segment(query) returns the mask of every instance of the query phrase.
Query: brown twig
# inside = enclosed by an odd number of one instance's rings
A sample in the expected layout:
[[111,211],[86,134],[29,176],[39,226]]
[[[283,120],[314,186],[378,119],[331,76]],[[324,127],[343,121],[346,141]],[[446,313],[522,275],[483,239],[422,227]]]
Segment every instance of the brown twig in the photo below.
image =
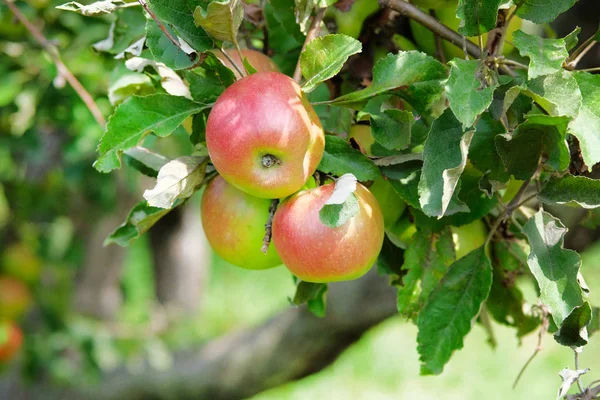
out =
[[[221,52],[227,59],[232,65],[235,70],[237,71],[240,76],[240,78],[246,76],[246,73],[244,73],[245,69],[244,70],[240,69],[240,68],[237,64],[224,48],[219,49]],[[240,55],[240,59],[243,64],[243,58],[241,54]]]
[[261,250],[265,255],[268,250],[271,241],[272,235],[272,224],[275,212],[279,203],[279,199],[273,199],[269,208],[269,217],[265,226],[265,234],[263,240],[263,244]]
[[104,116],[91,95],[68,68],[63,62],[57,49],[43,34],[35,25],[33,25],[14,3],[9,0],[5,0],[4,2],[16,17],[26,28],[34,38],[49,55],[53,61],[57,68],[59,75],[63,77],[75,91],[85,104],[98,123],[103,127],[107,124]]
[[500,214],[495,221],[490,229],[490,231],[486,240],[486,245],[489,243],[496,231],[504,221],[507,218],[513,213],[513,211],[520,207],[521,203],[521,198],[529,186],[531,179],[530,177],[529,179],[525,180],[517,193],[514,197]]
[[[447,62],[443,49],[442,39],[439,35],[434,32],[435,43],[436,49],[436,58],[442,62],[442,63],[446,63]],[[432,9],[430,11],[430,15],[437,20],[437,16],[435,11],[436,10]]]
[[[326,12],[326,8],[320,8],[313,19],[308,31],[306,38],[301,50],[301,54],[305,50],[308,43],[309,43],[318,36],[320,26]],[[301,71],[300,60],[299,56],[296,66],[293,78],[298,84],[302,77]]]
[[523,366],[516,378],[512,387],[514,391],[517,385],[528,366],[536,356],[542,349],[542,343],[544,335],[547,333],[549,325],[549,313],[545,305],[540,304],[539,307],[542,312],[542,324],[540,330],[538,334],[538,342],[533,354],[530,357]]
[[568,70],[574,70],[579,62],[591,49],[595,45],[597,41],[596,42],[595,36],[592,36],[584,42],[566,59],[564,64]]

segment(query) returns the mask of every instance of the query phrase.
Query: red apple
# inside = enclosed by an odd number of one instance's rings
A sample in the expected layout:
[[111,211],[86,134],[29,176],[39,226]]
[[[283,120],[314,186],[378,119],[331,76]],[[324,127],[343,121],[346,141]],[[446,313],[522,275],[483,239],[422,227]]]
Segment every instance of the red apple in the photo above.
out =
[[322,157],[324,149],[324,133],[318,117],[299,85],[286,75],[276,72],[260,72],[241,79],[226,89],[216,102],[208,117],[206,131],[206,142],[211,159],[215,167],[226,181],[249,194],[263,198],[282,198],[297,192],[315,171]]
[[20,349],[23,341],[23,335],[17,324],[11,321],[7,321],[3,322],[0,322],[0,364],[9,362],[13,359]]
[[31,294],[27,286],[21,282],[11,277],[2,276],[0,279],[0,320],[9,319],[17,319],[23,316],[32,304],[32,299]]
[[266,255],[261,251],[265,230],[269,215],[270,200],[255,197],[251,196],[229,184],[222,177],[218,176],[208,184],[203,195],[201,209],[202,224],[207,238],[211,246],[216,253],[231,264],[244,268],[257,270],[270,268],[281,265],[281,261],[275,249],[271,243]]
[[[249,49],[242,49],[241,53],[256,70],[258,72],[280,72],[280,71],[276,63],[266,55],[258,51]],[[232,70],[236,78],[239,79],[242,77],[233,65],[219,49],[213,52],[225,66]],[[244,66],[239,54],[236,49],[227,49],[227,53],[241,71],[244,71]]]
[[365,274],[376,260],[381,249],[384,236],[384,222],[381,210],[375,197],[362,185],[358,184],[355,192],[359,206],[359,212],[339,227],[331,228],[321,222],[319,216],[320,211],[333,192],[335,186],[333,183],[300,192],[282,202],[276,213],[273,222],[273,240],[284,264],[292,273],[304,281],[313,282],[329,282],[355,279]]

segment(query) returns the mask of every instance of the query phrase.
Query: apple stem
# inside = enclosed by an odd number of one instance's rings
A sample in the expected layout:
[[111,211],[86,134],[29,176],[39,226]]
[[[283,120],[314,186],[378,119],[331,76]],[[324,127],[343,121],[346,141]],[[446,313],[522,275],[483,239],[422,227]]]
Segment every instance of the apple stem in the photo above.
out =
[[272,235],[272,224],[275,212],[279,203],[279,199],[273,199],[270,205],[269,210],[269,216],[266,224],[265,225],[265,234],[263,240],[263,244],[261,250],[265,255],[268,250],[271,241]]
[[265,168],[269,168],[273,166],[274,165],[281,165],[281,160],[271,154],[267,154],[262,157],[262,164]]

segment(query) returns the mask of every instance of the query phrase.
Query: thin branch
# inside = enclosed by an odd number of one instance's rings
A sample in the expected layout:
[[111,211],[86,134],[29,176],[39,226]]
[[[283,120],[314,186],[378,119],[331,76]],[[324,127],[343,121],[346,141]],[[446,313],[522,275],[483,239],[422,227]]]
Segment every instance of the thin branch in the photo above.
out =
[[[442,38],[434,32],[435,43],[436,47],[436,58],[438,58],[441,62],[445,64],[447,61],[444,53],[443,48]],[[432,9],[430,11],[430,15],[437,20],[437,16],[435,11],[436,10]]]
[[502,13],[505,17],[501,27],[500,37],[498,42],[496,51],[493,55],[502,54],[504,46],[506,42],[506,33],[509,26],[512,20],[516,15],[519,8],[524,2],[524,0],[518,1],[518,3],[509,15],[506,18],[506,14],[504,12]]
[[528,366],[539,352],[542,350],[542,344],[544,335],[547,333],[549,325],[548,311],[545,306],[540,304],[540,308],[542,312],[542,325],[538,334],[538,342],[534,352],[526,362],[520,371],[515,380],[512,387],[514,390]]
[[577,71],[586,72],[600,72],[600,67],[593,67],[595,68],[583,69]]
[[503,64],[512,66],[523,69],[527,69],[530,68],[526,65],[513,60],[507,59],[502,59],[504,60],[500,61],[500,64]]
[[[301,50],[301,54],[306,48],[307,44],[317,37],[319,32],[320,26],[326,11],[326,7],[319,9],[314,17],[310,26],[304,43]],[[295,82],[299,83],[302,77],[300,63],[300,57],[298,59],[293,77]]]
[[272,233],[272,224],[275,212],[279,203],[279,199],[273,199],[269,208],[269,217],[265,226],[265,234],[263,240],[263,244],[261,250],[265,255],[268,250],[271,241]]
[[53,61],[57,68],[59,75],[63,77],[75,91],[87,107],[99,125],[103,127],[106,125],[106,120],[100,109],[89,92],[85,88],[63,62],[57,49],[43,34],[36,26],[32,24],[16,5],[9,0],[5,0],[4,2],[14,15],[26,28],[34,38],[49,55]]
[[[577,349],[573,349],[574,353],[574,357],[575,371],[579,371],[579,351],[578,353]],[[581,377],[578,373],[576,381],[580,392],[584,392],[583,386],[581,381]]]
[[383,7],[388,7],[414,20],[424,26],[443,39],[451,43],[460,49],[463,49],[463,43],[468,54],[476,58],[481,58],[481,51],[477,45],[465,39],[465,37],[440,22],[414,5],[402,0],[379,0],[379,4]]
[[181,46],[177,39],[170,33],[154,13],[148,6],[145,0],[137,0],[140,4],[149,15],[156,23],[161,30],[169,39],[175,46],[181,49]]
[[595,34],[585,41],[576,49],[573,52],[565,61],[565,64],[567,68],[572,70],[575,69],[579,61],[587,54],[596,43]]
[[521,205],[521,198],[527,189],[531,181],[531,177],[530,179],[525,180],[517,193],[502,212],[501,212],[490,229],[490,231],[486,240],[486,245],[489,243],[496,231],[504,221],[508,217]]
[[[233,66],[240,76],[241,77],[243,77],[247,75],[241,70],[237,64],[233,59],[227,52],[224,48],[223,48],[220,49],[221,52]],[[243,57],[241,60],[242,60],[243,63]]]

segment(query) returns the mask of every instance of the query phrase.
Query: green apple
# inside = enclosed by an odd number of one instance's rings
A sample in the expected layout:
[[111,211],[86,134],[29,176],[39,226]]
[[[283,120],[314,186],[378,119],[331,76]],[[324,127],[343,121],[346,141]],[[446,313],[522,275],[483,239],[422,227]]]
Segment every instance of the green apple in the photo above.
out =
[[457,227],[453,226],[451,228],[453,240],[455,244],[456,255],[456,259],[460,259],[472,251],[484,245],[488,233],[485,225],[481,220],[477,220],[471,223]]
[[330,7],[328,12],[334,16],[338,30],[337,32],[343,34],[356,38],[359,36],[365,19],[380,9],[377,0],[356,0],[348,11],[342,11],[334,7]]
[[241,268],[257,270],[271,268],[282,264],[272,242],[265,255],[261,250],[265,233],[265,226],[269,217],[270,200],[251,196],[229,184],[222,177],[216,176],[207,186],[203,194],[201,208],[201,215],[202,223],[207,239],[214,251],[226,261]]
[[34,283],[39,279],[42,263],[35,253],[33,253],[29,247],[21,243],[16,243],[5,248],[2,254],[0,268],[4,273],[18,279],[28,283]]
[[372,184],[369,189],[377,200],[383,213],[385,228],[391,227],[400,217],[403,213],[406,207],[406,204],[396,191],[390,182],[386,179],[382,177],[378,177]]
[[32,297],[29,288],[22,282],[11,277],[5,276],[0,276],[0,320],[12,320],[21,318],[29,309],[32,304]]

